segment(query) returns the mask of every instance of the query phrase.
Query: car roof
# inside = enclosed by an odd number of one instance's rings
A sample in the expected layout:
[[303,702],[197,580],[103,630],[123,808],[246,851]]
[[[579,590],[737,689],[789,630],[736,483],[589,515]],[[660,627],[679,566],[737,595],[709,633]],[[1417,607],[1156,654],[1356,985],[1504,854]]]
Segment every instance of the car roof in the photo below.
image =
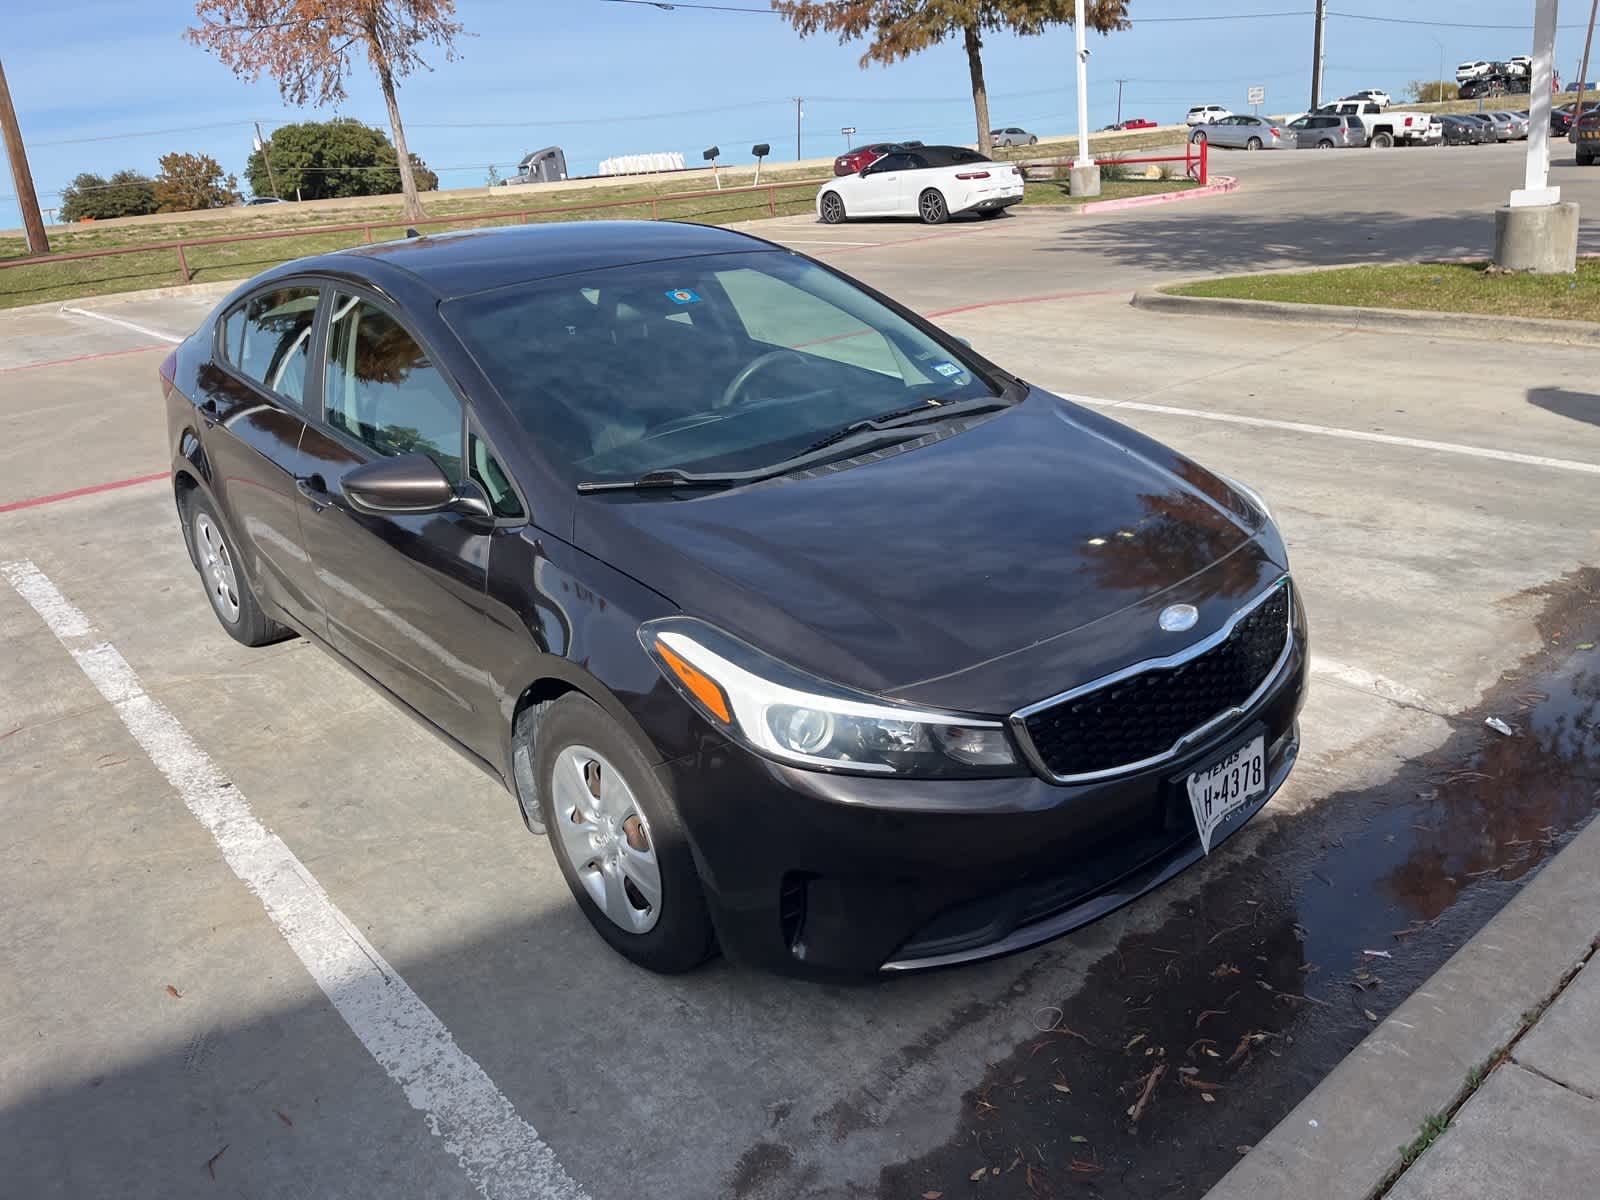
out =
[[357,247],[285,265],[284,272],[299,273],[325,270],[367,276],[379,284],[390,271],[404,271],[444,299],[575,272],[684,257],[774,249],[771,244],[738,232],[717,227],[667,221],[585,221],[581,220],[450,232]]

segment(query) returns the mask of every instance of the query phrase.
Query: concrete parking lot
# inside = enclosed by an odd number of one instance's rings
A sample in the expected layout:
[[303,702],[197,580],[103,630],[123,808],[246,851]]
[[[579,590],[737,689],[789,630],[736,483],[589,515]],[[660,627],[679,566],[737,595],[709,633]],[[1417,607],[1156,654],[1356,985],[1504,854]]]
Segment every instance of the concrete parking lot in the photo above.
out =
[[[304,641],[246,651],[219,630],[185,556],[173,516],[155,368],[216,299],[217,288],[0,313],[0,783],[11,848],[0,899],[0,1193],[28,1196],[782,1196],[1029,1194],[1198,1195],[1366,1028],[1504,900],[1521,871],[1480,869],[1415,829],[1451,830],[1451,796],[1414,773],[1454,774],[1494,750],[1481,705],[1558,691],[1600,560],[1600,403],[1591,351],[1143,314],[1125,303],[1136,285],[1251,267],[1484,253],[1492,237],[1492,206],[1520,181],[1520,147],[1216,157],[1246,185],[1233,196],[1101,217],[1051,213],[945,227],[768,221],[759,228],[906,301],[1033,382],[1092,404],[1259,488],[1275,506],[1312,621],[1314,673],[1298,773],[1247,833],[1163,891],[1048,947],[979,967],[849,988],[772,979],[720,963],[671,980],[633,970],[600,944],[574,906],[545,843],[525,833],[512,800]],[[1173,1082],[1130,1129],[1128,1085],[1148,1069],[1126,1012],[1144,1007],[1184,1029],[1236,1020],[1259,996],[1228,997],[1225,965],[1268,996],[1217,1044],[1272,1037],[1238,1084],[1203,1103]],[[1540,832],[1529,871],[1588,815],[1586,786],[1528,809],[1526,794],[1479,798],[1468,844],[1504,810]],[[1365,937],[1408,926],[1379,987],[1347,983]],[[1021,1140],[1044,1119],[1083,1138],[1067,1159]],[[1555,170],[1571,197],[1600,213],[1600,171]],[[1554,782],[1596,779],[1595,763],[1537,761],[1519,767]],[[1591,684],[1569,687],[1579,722],[1600,714]],[[1290,982],[1264,973],[1280,942],[1293,945]]]

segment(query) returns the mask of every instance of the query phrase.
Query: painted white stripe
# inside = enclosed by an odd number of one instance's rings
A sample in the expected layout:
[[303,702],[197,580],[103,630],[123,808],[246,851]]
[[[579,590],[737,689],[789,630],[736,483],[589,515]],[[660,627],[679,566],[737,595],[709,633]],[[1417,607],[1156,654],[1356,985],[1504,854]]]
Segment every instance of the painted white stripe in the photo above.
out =
[[183,338],[120,318],[71,306],[63,306],[59,311],[102,321],[116,325],[174,344],[182,342]]
[[886,243],[871,241],[850,241],[834,239],[806,239],[784,238],[783,242],[787,245],[829,245],[852,246],[876,246],[883,245]]
[[261,902],[272,922],[347,1024],[458,1161],[476,1190],[491,1200],[585,1200],[585,1193],[566,1173],[532,1127],[521,1118],[480,1066],[458,1047],[449,1031],[334,903],[288,847],[256,818],[245,799],[161,703],[149,695],[125,659],[31,561],[0,563],[0,572],[51,629],[200,823],[210,832],[230,868]]
[[1386,700],[1446,716],[1449,710],[1439,702],[1421,692],[1383,676],[1334,660],[1313,654],[1310,665],[1312,672],[1355,690],[1369,693]]
[[1437,441],[1244,415],[1191,409],[1136,401],[1116,401],[1066,392],[1056,391],[1065,399],[1088,406],[1175,416],[1194,419],[1263,428],[1459,455],[1588,474],[1600,475],[1600,464],[1544,456],[1463,444]]

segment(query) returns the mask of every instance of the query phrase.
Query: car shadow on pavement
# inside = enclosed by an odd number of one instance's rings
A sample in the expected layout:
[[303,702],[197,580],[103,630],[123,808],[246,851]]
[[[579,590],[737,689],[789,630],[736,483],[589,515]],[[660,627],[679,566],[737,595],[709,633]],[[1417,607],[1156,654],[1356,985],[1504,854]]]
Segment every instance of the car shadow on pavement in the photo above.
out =
[[1527,394],[1528,402],[1537,408],[1578,421],[1600,426],[1600,394],[1577,392],[1558,387],[1530,388]]
[[[1447,214],[1411,216],[1393,211],[1330,213],[1308,220],[1303,214],[1257,215],[1227,211],[1224,200],[1187,211],[1153,215],[1134,213],[1063,230],[1055,245],[1040,247],[1043,253],[1093,253],[1126,266],[1154,269],[1173,274],[1207,275],[1292,267],[1484,257],[1493,252],[1494,214],[1491,209],[1469,209]],[[1600,228],[1592,224],[1580,229],[1580,252],[1600,251]]]

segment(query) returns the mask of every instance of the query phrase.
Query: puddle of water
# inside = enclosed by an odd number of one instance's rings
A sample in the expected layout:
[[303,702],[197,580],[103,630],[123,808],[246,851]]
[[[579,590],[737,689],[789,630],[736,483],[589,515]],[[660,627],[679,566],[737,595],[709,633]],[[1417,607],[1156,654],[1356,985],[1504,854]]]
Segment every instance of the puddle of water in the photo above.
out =
[[[883,1197],[974,1194],[973,1174],[984,1169],[983,1194],[993,1196],[1200,1197],[1382,1019],[1490,918],[1600,806],[1600,593],[1600,572],[1588,571],[1553,590],[1543,623],[1547,648],[1498,685],[1478,709],[1460,716],[1446,745],[1378,787],[1333,796],[1312,811],[1289,818],[1156,931],[1129,937],[1093,967],[1078,994],[1035,1016],[1049,1030],[1022,1044],[968,1095],[958,1135],[927,1157],[883,1169],[878,1188]],[[1514,730],[1505,737],[1482,724],[1498,715]]]

